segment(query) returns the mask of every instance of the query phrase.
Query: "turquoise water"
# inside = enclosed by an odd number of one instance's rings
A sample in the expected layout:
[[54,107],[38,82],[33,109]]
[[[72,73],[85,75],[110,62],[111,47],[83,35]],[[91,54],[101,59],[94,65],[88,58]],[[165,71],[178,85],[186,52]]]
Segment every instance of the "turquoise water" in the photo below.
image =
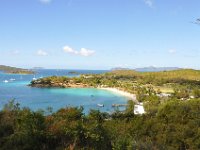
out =
[[[0,73],[0,109],[2,109],[5,104],[11,99],[15,99],[15,101],[20,103],[21,107],[28,107],[32,109],[32,110],[45,109],[49,107],[52,107],[54,111],[67,106],[84,106],[84,112],[88,112],[91,109],[98,109],[102,111],[109,112],[113,111],[112,104],[123,104],[127,102],[127,98],[117,94],[109,91],[91,88],[70,88],[66,89],[60,88],[34,88],[26,86],[29,84],[33,77],[37,78],[42,77],[56,75],[61,76],[65,75],[66,76],[75,76],[68,74],[69,70],[38,70],[38,73],[35,75],[15,75]],[[79,72],[80,74],[85,73],[102,73],[106,71],[94,71],[80,70]],[[104,104],[104,107],[98,107],[97,104]],[[4,83],[5,79],[9,81],[8,83]],[[11,81],[10,79],[15,79],[15,81]]]

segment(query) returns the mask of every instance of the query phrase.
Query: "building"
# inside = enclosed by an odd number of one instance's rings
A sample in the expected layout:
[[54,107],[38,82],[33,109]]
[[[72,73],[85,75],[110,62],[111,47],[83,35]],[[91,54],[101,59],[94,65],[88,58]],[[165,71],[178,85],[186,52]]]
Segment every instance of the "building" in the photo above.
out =
[[140,104],[134,105],[134,114],[137,114],[135,115],[140,114],[144,114],[145,112],[143,105],[143,103],[138,103]]

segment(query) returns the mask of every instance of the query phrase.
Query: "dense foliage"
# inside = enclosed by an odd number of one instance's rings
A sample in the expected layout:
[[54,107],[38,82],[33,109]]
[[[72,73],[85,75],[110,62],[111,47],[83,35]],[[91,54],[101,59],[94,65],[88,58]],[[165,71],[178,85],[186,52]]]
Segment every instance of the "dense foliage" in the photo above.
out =
[[30,150],[69,149],[79,149],[110,150],[112,149],[117,150],[142,149],[146,150],[153,149],[179,149],[183,150],[190,149],[200,149],[200,99],[195,99],[188,101],[182,101],[175,99],[169,99],[167,102],[157,105],[158,101],[154,100],[147,104],[147,113],[143,115],[134,115],[132,110],[134,105],[130,101],[126,111],[122,113],[117,111],[112,114],[102,113],[96,110],[91,110],[88,115],[83,114],[83,108],[74,108],[70,107],[61,109],[53,114],[51,111],[38,111],[34,112],[27,108],[20,108],[19,105],[12,102],[6,105],[0,113],[0,150]]
[[144,84],[148,84],[161,85],[168,83],[180,83],[180,84],[184,83],[191,84],[195,84],[200,85],[200,72],[199,70],[187,69],[182,69],[178,70],[170,71],[152,72],[137,72],[130,70],[118,70],[107,73],[108,76],[112,76],[113,77],[122,79],[123,78],[129,80],[135,80],[140,83]]

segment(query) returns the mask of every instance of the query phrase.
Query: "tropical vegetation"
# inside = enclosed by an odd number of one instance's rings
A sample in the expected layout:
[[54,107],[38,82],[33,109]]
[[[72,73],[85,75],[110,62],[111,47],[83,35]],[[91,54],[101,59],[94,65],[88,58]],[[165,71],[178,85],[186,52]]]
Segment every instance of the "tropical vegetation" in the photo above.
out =
[[117,111],[111,114],[101,112],[97,110],[92,110],[87,114],[83,114],[83,107],[66,107],[54,112],[49,108],[45,111],[40,110],[36,111],[32,111],[28,108],[21,108],[19,104],[12,102],[8,103],[0,113],[0,150],[6,150],[10,149],[17,150],[68,150],[90,149],[93,150],[125,150],[136,149],[147,150],[151,149],[155,150],[159,149],[174,150],[200,149],[200,132],[199,128],[200,124],[200,99],[195,99],[187,101],[182,101],[172,98],[162,103],[153,98],[147,105],[146,113],[142,115],[134,115],[132,102],[129,102],[126,111],[122,112]]

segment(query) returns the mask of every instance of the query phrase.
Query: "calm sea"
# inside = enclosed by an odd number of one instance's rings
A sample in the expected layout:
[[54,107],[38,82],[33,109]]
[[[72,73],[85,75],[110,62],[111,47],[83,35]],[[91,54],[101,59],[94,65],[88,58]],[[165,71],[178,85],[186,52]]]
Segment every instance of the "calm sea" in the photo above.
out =
[[[70,88],[66,89],[58,88],[34,88],[27,86],[33,78],[39,78],[43,77],[56,75],[57,76],[70,76],[68,77],[78,76],[81,74],[98,74],[108,72],[104,70],[64,70],[45,69],[41,70],[37,70],[37,74],[33,75],[25,75],[11,74],[7,74],[0,72],[0,109],[2,109],[5,104],[10,100],[15,99],[16,102],[20,103],[20,107],[28,107],[33,110],[44,109],[49,108],[47,107],[52,107],[54,111],[67,106],[83,106],[86,113],[91,109],[98,109],[102,111],[109,112],[113,112],[112,104],[123,104],[127,102],[127,98],[117,94],[109,91],[91,88]],[[70,74],[69,71],[74,71],[79,74],[74,75]],[[100,107],[96,104],[104,104],[104,107]],[[3,82],[7,79],[8,83]]]

